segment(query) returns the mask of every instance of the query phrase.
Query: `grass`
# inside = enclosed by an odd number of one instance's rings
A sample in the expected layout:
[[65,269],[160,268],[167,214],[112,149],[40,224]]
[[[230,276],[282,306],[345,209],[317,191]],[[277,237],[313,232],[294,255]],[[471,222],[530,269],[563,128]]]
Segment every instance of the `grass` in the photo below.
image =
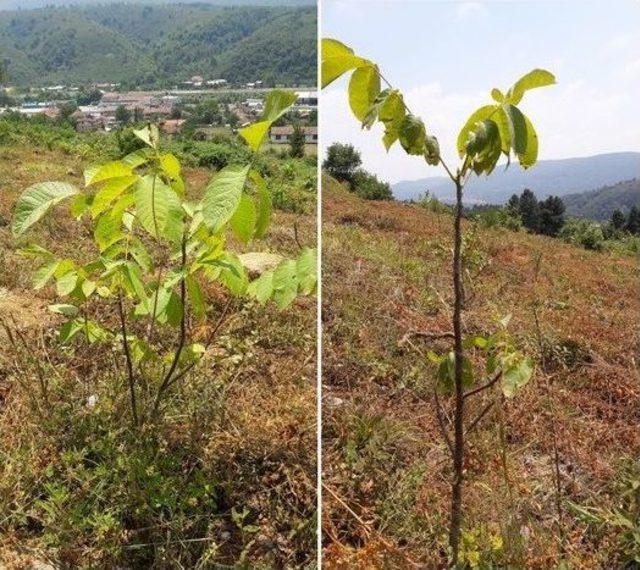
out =
[[[315,302],[312,298],[299,299],[287,312],[239,302],[203,364],[170,397],[161,424],[135,433],[129,426],[129,408],[121,386],[123,363],[107,349],[86,347],[81,343],[61,349],[55,335],[57,320],[46,308],[54,296],[46,289],[34,294],[30,286],[30,262],[16,251],[28,241],[14,242],[8,227],[17,195],[30,184],[52,178],[80,183],[85,161],[72,152],[21,145],[0,147],[0,312],[15,342],[14,346],[3,328],[0,335],[0,566],[19,569],[47,561],[57,567],[92,568],[225,568],[312,568],[315,562]],[[299,246],[315,244],[314,214],[277,211],[267,240],[257,246],[295,255]],[[80,258],[88,246],[83,230],[61,210],[33,229],[32,239],[63,255]],[[186,170],[188,183],[195,193],[201,192],[213,173],[200,167]],[[222,289],[210,288],[212,323],[227,298]]]
[[[468,568],[556,568],[563,562],[572,568],[622,568],[630,560],[621,545],[622,531],[614,525],[598,525],[576,515],[571,503],[609,510],[620,502],[620,494],[614,490],[640,452],[637,403],[640,396],[637,341],[640,304],[637,260],[632,256],[608,252],[591,252],[553,239],[500,229],[485,229],[467,221],[465,225],[465,331],[480,333],[493,330],[498,319],[512,313],[509,329],[517,345],[538,362],[534,378],[519,397],[504,404],[506,451],[509,484],[505,481],[497,417],[489,414],[470,437],[466,468],[465,522],[462,557]],[[441,567],[445,566],[451,466],[437,423],[432,393],[434,367],[424,355],[429,349],[439,353],[450,349],[450,341],[411,337],[411,343],[402,341],[411,332],[441,333],[451,331],[451,216],[404,204],[362,201],[328,177],[323,185],[324,459],[323,537],[326,568]],[[560,532],[555,504],[553,451],[550,432],[553,417],[558,430],[563,512]],[[534,324],[534,306],[539,316],[540,336]],[[486,399],[472,404],[480,409]]]

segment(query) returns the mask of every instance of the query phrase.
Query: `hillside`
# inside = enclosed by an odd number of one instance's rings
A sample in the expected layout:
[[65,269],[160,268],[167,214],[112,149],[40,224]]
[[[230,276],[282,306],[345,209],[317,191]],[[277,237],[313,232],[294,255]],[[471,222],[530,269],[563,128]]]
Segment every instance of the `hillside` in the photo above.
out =
[[612,212],[617,209],[627,213],[632,206],[640,206],[640,179],[634,179],[588,192],[567,195],[563,197],[567,212],[569,216],[589,218],[600,221],[610,219]]
[[[316,0],[182,0],[173,3],[178,4],[205,4],[219,6],[316,6]],[[47,7],[72,6],[82,6],[104,4],[106,0],[4,0],[1,6],[5,9],[30,9]],[[128,4],[156,5],[161,4],[167,4],[169,0],[127,0]]]
[[[591,252],[549,238],[499,229],[487,229],[465,222],[465,333],[480,334],[496,330],[498,320],[512,314],[508,329],[516,345],[536,362],[535,375],[519,396],[500,405],[505,429],[501,446],[500,415],[491,410],[471,433],[466,468],[465,517],[465,552],[482,562],[476,568],[559,568],[561,559],[554,492],[554,467],[551,428],[555,420],[558,441],[567,568],[622,568],[623,530],[605,524],[597,526],[578,516],[569,504],[608,510],[622,504],[620,493],[638,479],[640,443],[638,407],[640,386],[633,359],[637,352],[640,297],[635,258]],[[452,219],[449,214],[428,213],[416,205],[388,202],[364,202],[327,177],[323,184],[324,408],[324,539],[325,568],[444,568],[450,489],[451,463],[436,420],[433,390],[435,367],[427,356],[428,350],[441,354],[450,349]],[[495,395],[488,394],[467,404],[468,418],[474,418]],[[449,412],[453,403],[443,394],[442,403]],[[537,310],[540,334],[535,327],[534,306]]]
[[[465,199],[470,203],[505,203],[513,193],[519,193],[525,188],[532,189],[540,199],[550,195],[560,196],[593,190],[622,181],[638,177],[640,173],[640,152],[620,152],[585,157],[557,160],[539,161],[534,168],[526,171],[514,164],[506,170],[499,165],[490,177],[472,177],[465,190]],[[399,182],[393,185],[394,196],[401,200],[408,200],[428,190],[438,198],[447,201],[452,201],[453,192],[450,179],[443,177],[431,177],[419,180]]]
[[316,12],[314,7],[220,7],[203,4],[193,5],[170,4],[153,6],[118,3],[77,8],[50,8],[0,12],[0,50],[7,62],[10,81],[18,85],[81,84],[93,82],[120,82],[130,86],[170,86],[197,74],[209,78],[224,78],[232,82],[263,80],[266,84],[315,85],[316,67]]

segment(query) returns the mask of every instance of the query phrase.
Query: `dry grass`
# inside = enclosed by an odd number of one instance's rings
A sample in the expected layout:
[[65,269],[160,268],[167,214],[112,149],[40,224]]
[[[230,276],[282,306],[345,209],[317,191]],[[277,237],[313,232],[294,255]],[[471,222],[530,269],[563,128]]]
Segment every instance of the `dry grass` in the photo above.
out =
[[[611,507],[618,500],[607,491],[622,468],[640,453],[640,375],[636,367],[639,357],[640,294],[637,259],[582,250],[553,239],[502,230],[481,230],[466,223],[466,295],[465,330],[470,333],[490,332],[499,318],[512,313],[510,331],[519,345],[538,362],[534,379],[519,397],[504,406],[511,498],[503,474],[496,416],[489,416],[472,435],[467,455],[465,508],[469,545],[500,564],[516,568],[552,568],[563,558],[574,568],[603,569],[618,567],[619,555],[612,532],[593,533],[564,509],[562,528],[566,538],[561,541],[555,507],[551,428],[552,417],[557,421],[563,500]],[[444,567],[449,493],[450,463],[437,426],[432,395],[433,364],[401,340],[408,331],[445,332],[451,330],[451,218],[399,203],[363,202],[326,178],[323,191],[324,442],[324,483],[329,487],[323,512],[326,568]],[[413,340],[418,351],[448,351],[450,340]],[[534,321],[533,306],[538,306],[542,351]]]

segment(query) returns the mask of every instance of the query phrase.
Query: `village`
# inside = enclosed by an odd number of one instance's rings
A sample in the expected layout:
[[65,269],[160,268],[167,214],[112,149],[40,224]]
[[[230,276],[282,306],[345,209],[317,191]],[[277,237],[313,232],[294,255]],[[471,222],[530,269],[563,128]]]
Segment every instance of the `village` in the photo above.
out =
[[[155,122],[167,136],[178,136],[185,127],[197,138],[204,139],[221,130],[232,132],[258,119],[264,110],[264,99],[269,90],[259,80],[239,85],[231,85],[224,79],[206,79],[201,76],[194,76],[169,91],[122,91],[117,83],[98,83],[83,87],[59,85],[18,89],[0,86],[0,114],[17,113],[29,117],[45,117],[52,120],[67,120],[73,124],[78,132],[110,132],[131,123]],[[270,137],[272,144],[288,144],[296,125],[303,131],[306,144],[316,145],[318,141],[317,126],[317,112],[318,98],[316,90],[296,91],[297,99],[292,112],[286,119],[290,122],[271,127]]]

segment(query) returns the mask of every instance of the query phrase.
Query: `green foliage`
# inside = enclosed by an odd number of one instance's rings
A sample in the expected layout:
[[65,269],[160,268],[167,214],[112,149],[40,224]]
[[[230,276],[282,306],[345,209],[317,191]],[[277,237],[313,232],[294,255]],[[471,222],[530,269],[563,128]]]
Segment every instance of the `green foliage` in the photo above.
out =
[[604,530],[613,530],[617,533],[618,549],[620,554],[619,567],[631,569],[636,568],[640,565],[640,465],[632,464],[625,468],[615,483],[613,490],[617,499],[617,506],[612,508],[603,508],[596,506],[584,506],[569,501],[569,507],[576,517],[597,532]]
[[330,173],[335,179],[341,182],[352,182],[355,174],[361,164],[361,157],[359,152],[350,144],[342,144],[336,142],[328,147],[326,157],[322,165],[323,169]]
[[559,232],[558,237],[569,243],[583,247],[587,249],[599,251],[604,248],[604,236],[600,224],[584,219],[569,219]]
[[19,85],[48,84],[87,84],[98,81],[120,82],[127,87],[145,86],[168,87],[195,75],[203,75],[209,78],[222,77],[231,82],[246,82],[261,79],[267,84],[312,85],[316,84],[316,10],[311,8],[255,7],[224,8],[201,5],[167,5],[148,7],[121,3],[102,6],[91,6],[71,9],[47,8],[36,11],[5,12],[0,22],[0,43],[7,48],[8,70],[12,81]]
[[303,129],[300,125],[296,124],[294,128],[293,132],[290,138],[290,155],[295,158],[300,158],[304,157],[305,151],[305,137]]
[[[513,398],[529,381],[533,375],[534,367],[532,360],[524,355],[517,349],[508,333],[507,328],[511,315],[509,315],[499,322],[499,329],[491,335],[472,335],[463,340],[464,347],[478,356],[482,355],[484,359],[484,371],[474,369],[471,358],[465,357],[463,363],[463,385],[470,390],[489,388],[494,384],[498,384],[503,395],[507,398]],[[453,350],[445,355],[438,355],[432,352],[428,354],[430,361],[437,365],[437,386],[444,393],[452,394],[455,388],[455,356]]]
[[350,187],[353,192],[362,198],[370,200],[393,200],[393,194],[389,183],[380,181],[376,175],[370,173],[363,169],[358,169],[354,174]]
[[[75,217],[87,219],[91,225],[98,256],[82,262],[56,256],[43,248],[31,246],[24,251],[40,263],[34,275],[34,287],[42,288],[52,281],[62,302],[51,307],[53,311],[68,318],[60,330],[60,341],[66,344],[81,336],[87,343],[108,343],[122,350],[127,363],[134,421],[138,421],[135,402],[136,380],[133,368],[152,379],[160,377],[154,412],[166,390],[199,361],[206,348],[188,337],[189,312],[200,319],[206,316],[209,303],[206,284],[210,282],[226,288],[232,296],[257,298],[261,304],[271,299],[283,309],[299,295],[314,292],[316,276],[313,250],[305,250],[298,260],[286,260],[251,283],[239,256],[227,247],[228,228],[244,243],[264,235],[270,218],[271,202],[263,178],[250,164],[225,166],[211,181],[199,203],[187,200],[179,159],[161,149],[158,129],[151,125],[133,132],[145,146],[121,159],[90,167],[85,170],[85,188],[83,192],[68,184],[58,182],[38,184],[26,190],[17,201],[12,227],[15,236],[20,237],[51,208],[66,198],[76,196],[70,210]],[[166,327],[179,331],[178,348],[169,350],[154,334],[141,335],[131,331],[130,322],[139,331],[138,321],[148,322],[147,331]],[[120,317],[120,329],[114,329],[93,315],[110,313],[106,307],[116,304]],[[94,310],[99,306],[106,306],[101,313]]]

